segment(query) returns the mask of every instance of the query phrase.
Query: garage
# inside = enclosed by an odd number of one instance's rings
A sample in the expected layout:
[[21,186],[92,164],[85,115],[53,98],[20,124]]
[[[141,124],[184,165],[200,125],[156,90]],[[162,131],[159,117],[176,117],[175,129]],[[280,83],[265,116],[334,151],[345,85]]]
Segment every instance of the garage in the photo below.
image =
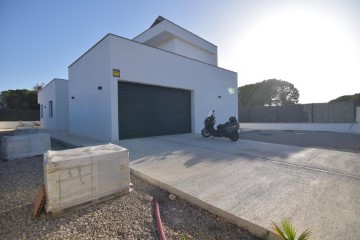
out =
[[119,139],[134,138],[186,133],[191,133],[191,91],[187,90],[163,87],[141,84],[125,82],[118,82],[118,108],[119,130]]
[[69,66],[69,78],[68,93],[65,97],[69,108],[68,127],[70,134],[84,137],[105,142],[115,142],[120,139],[137,138],[165,135],[188,133],[200,134],[204,126],[204,119],[209,111],[214,109],[217,114],[219,123],[225,122],[229,116],[238,115],[238,94],[229,94],[229,89],[237,89],[237,73],[217,66],[218,59],[217,46],[171,22],[164,19],[133,39],[128,39],[112,34],[107,35]]

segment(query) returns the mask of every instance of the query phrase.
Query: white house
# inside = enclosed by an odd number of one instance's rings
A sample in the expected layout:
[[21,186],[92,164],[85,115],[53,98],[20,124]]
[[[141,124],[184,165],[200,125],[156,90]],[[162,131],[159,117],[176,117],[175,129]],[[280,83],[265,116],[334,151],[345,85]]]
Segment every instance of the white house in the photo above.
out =
[[68,80],[60,79],[55,78],[44,87],[38,94],[38,102],[40,105],[40,118],[41,128],[54,130],[59,131],[64,131],[68,130],[69,111],[68,98]]
[[174,53],[191,58],[213,65],[217,66],[217,46],[199,37],[194,34],[159,16],[150,28],[139,35],[132,40],[142,43]]
[[132,40],[111,34],[107,35],[69,66],[69,87],[68,91],[69,111],[69,132],[72,134],[105,141],[115,141],[119,139],[183,133],[200,133],[203,126],[203,122],[209,111],[214,109],[217,115],[218,123],[227,121],[228,117],[238,115],[237,77],[236,73],[217,66],[217,47],[205,40],[162,17],[158,17],[150,28]]

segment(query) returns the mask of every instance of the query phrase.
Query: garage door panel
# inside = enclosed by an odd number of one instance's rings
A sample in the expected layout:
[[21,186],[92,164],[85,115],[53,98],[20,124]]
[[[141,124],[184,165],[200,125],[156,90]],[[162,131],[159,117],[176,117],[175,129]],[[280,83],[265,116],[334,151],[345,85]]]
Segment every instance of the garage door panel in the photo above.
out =
[[119,116],[119,138],[122,139],[127,138],[144,137],[173,134],[186,133],[191,132],[191,91],[169,88],[124,82],[119,82],[118,86]]

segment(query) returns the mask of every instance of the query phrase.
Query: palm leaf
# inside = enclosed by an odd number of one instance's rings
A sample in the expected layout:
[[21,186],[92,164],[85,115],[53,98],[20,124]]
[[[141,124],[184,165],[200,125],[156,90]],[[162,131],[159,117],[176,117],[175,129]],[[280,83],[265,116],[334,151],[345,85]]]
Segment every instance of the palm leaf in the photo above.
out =
[[296,232],[296,230],[292,224],[287,220],[282,220],[281,223],[288,240],[295,240]]
[[272,221],[273,226],[273,230],[282,238],[285,240],[289,240],[288,239],[284,234],[282,230]]
[[305,230],[299,237],[298,240],[308,240],[312,232],[311,229],[309,229]]

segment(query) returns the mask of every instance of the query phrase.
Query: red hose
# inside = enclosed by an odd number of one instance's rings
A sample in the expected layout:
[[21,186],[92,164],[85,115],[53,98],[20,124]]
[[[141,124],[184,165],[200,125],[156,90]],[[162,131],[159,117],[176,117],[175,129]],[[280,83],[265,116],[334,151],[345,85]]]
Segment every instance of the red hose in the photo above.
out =
[[165,234],[163,228],[162,222],[160,216],[159,204],[157,200],[157,199],[154,198],[155,211],[155,215],[157,224],[157,228],[160,240],[166,240]]

